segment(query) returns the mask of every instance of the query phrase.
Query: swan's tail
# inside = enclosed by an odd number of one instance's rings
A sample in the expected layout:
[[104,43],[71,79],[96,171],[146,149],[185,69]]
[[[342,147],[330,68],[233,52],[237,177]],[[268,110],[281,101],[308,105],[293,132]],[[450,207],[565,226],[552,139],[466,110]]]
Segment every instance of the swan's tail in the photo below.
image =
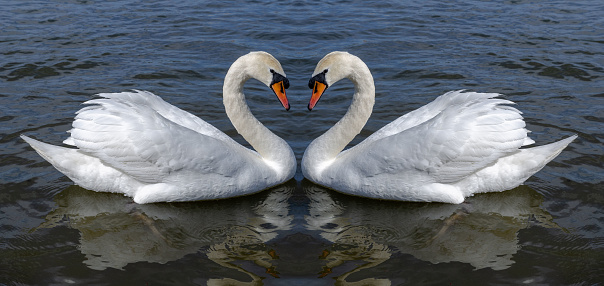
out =
[[526,161],[530,161],[525,165],[530,165],[526,171],[531,173],[527,177],[527,178],[540,170],[548,163],[556,157],[574,140],[578,137],[576,134],[565,139],[545,145],[525,149],[521,149],[519,154],[513,156],[519,156],[521,160]]
[[499,159],[497,163],[481,170],[468,179],[464,180],[466,184],[462,184],[459,186],[466,190],[466,197],[471,196],[475,193],[492,192],[497,192],[512,189],[522,184],[531,176],[539,171],[548,163],[561,153],[573,140],[577,138],[577,134],[565,139],[545,145],[529,148],[519,150],[519,152],[513,154]]
[[[59,171],[68,177],[78,185],[84,188],[104,192],[119,192],[126,193],[118,188],[120,172],[112,168],[105,165],[97,158],[89,156],[81,152],[77,149],[61,147],[45,143],[31,138],[24,135],[19,136],[25,141],[42,157],[50,163]],[[114,178],[111,180],[106,178]]]
[[26,136],[24,135],[19,136],[25,141],[42,157],[53,165],[57,169],[68,176],[70,176],[66,173],[70,173],[66,167],[71,163],[76,155],[76,149],[67,148],[53,145],[42,142]]

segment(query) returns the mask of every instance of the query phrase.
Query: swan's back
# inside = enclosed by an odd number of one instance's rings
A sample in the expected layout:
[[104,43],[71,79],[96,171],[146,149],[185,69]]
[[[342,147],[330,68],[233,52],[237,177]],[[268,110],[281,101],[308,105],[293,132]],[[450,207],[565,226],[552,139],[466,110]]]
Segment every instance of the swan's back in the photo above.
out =
[[151,93],[142,91],[120,93],[101,94],[102,98],[86,101],[87,106],[78,111],[70,131],[71,135],[64,143],[78,148],[74,149],[55,146],[24,137],[27,142],[43,157],[79,185],[85,188],[98,191],[123,193],[133,197],[137,204],[162,201],[186,201],[223,198],[260,191],[283,180],[255,151],[245,148],[217,129],[200,119],[167,103]]
[[520,112],[508,104],[514,104],[506,100],[495,98],[499,94],[467,93],[457,92],[447,93],[419,109],[402,116],[378,131],[356,146],[340,154],[341,159],[349,158],[356,163],[341,161],[341,164],[350,164],[364,170],[362,176],[371,176],[385,172],[395,173],[407,170],[418,170],[422,172],[429,172],[431,177],[440,182],[448,183],[456,181],[471,173],[492,163],[500,157],[516,151],[522,146],[533,142],[527,137],[528,132]]
[[399,118],[359,144],[341,153],[325,171],[321,178],[332,188],[354,194],[378,198],[415,201],[439,201],[459,203],[466,197],[478,192],[502,191],[518,186],[562,151],[575,137],[556,143],[536,148],[520,149],[521,147],[532,143],[520,112],[511,106],[513,102],[498,98],[498,94],[468,93],[459,91],[448,93],[419,109]]

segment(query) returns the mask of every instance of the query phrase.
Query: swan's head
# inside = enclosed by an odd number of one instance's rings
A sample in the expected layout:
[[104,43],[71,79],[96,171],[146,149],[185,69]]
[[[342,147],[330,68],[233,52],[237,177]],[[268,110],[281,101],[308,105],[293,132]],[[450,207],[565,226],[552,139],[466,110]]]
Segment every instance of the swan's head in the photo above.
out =
[[354,81],[355,71],[361,68],[368,69],[364,63],[357,57],[346,52],[335,51],[328,54],[320,60],[316,67],[311,79],[309,81],[309,88],[312,89],[312,96],[307,109],[312,110],[319,100],[320,98],[327,88],[336,82],[344,78],[349,78]]
[[286,94],[285,89],[289,88],[289,80],[287,79],[282,67],[278,60],[274,58],[271,54],[265,52],[259,51],[257,52],[252,52],[239,58],[231,67],[231,69],[244,69],[247,75],[260,81],[270,87],[281,103],[286,110],[289,110],[290,106]]

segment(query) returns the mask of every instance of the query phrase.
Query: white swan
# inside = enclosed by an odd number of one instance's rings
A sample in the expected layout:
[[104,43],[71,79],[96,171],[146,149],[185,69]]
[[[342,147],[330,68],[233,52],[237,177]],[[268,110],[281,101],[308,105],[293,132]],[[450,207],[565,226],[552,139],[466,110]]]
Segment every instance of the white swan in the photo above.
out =
[[499,94],[456,91],[446,93],[432,102],[393,121],[350,149],[342,151],[345,147],[361,130],[371,114],[375,97],[375,90],[372,76],[366,64],[357,57],[345,52],[332,52],[324,57],[317,65],[308,86],[313,90],[308,109],[312,109],[327,88],[343,78],[348,78],[354,83],[355,89],[351,105],[343,118],[324,134],[312,141],[305,151],[302,161],[302,172],[307,179],[329,188],[346,193],[366,197],[392,200],[460,203],[475,193],[504,191],[518,186],[561,152],[577,135],[543,146],[524,149],[519,147],[535,143],[528,136],[521,113],[508,105],[511,101],[495,98]]
[[279,62],[270,54],[263,52],[253,52],[239,58],[232,64],[225,77],[223,91],[223,101],[227,115],[238,132],[249,142],[256,152],[244,147],[213,126],[191,114],[167,103],[153,93],[142,91],[99,94],[104,98],[87,101],[91,105],[81,109],[75,118],[71,136],[63,142],[78,149],[60,147],[41,142],[22,135],[21,137],[57,169],[82,187],[95,191],[122,193],[133,198],[136,203],[207,200],[238,196],[257,192],[282,183],[292,178],[296,168],[296,159],[289,145],[263,125],[254,117],[247,106],[243,92],[243,85],[249,78],[255,78],[270,87],[287,110],[289,106],[285,91],[289,83]]

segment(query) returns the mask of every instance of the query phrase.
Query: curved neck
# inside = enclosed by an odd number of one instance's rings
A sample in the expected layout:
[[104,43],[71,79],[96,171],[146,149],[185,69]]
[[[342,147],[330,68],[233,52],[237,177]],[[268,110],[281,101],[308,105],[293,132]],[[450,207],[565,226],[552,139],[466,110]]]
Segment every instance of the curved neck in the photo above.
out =
[[366,65],[362,64],[355,67],[347,77],[354,83],[355,89],[351,104],[346,113],[336,124],[325,133],[313,141],[308,147],[303,159],[309,163],[314,165],[323,162],[328,162],[336,158],[337,156],[355,136],[359,134],[362,129],[371,115],[375,99],[375,88],[371,74]]
[[252,77],[246,71],[244,66],[234,64],[229,70],[225,77],[223,89],[223,103],[228,117],[237,131],[258,153],[271,167],[277,167],[272,164],[278,164],[280,168],[274,168],[282,171],[292,164],[295,164],[295,157],[289,145],[282,139],[273,133],[260,122],[251,112],[246,102],[243,90],[244,83]]

